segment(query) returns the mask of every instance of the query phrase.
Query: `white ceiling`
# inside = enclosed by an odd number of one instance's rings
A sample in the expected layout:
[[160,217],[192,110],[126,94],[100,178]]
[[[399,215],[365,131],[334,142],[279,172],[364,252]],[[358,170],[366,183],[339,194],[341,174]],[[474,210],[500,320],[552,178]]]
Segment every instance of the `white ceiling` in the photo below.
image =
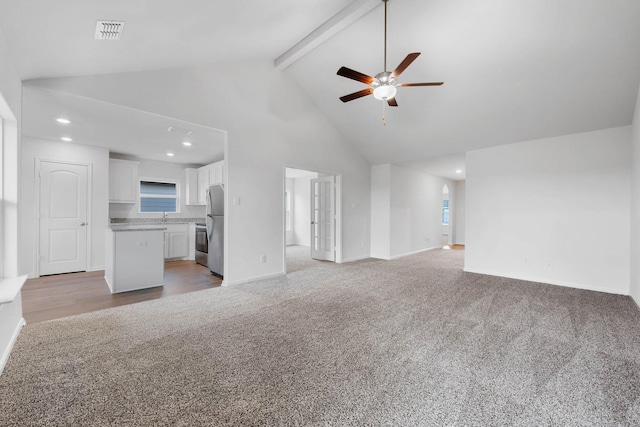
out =
[[[23,87],[23,117],[22,126],[24,135],[57,141],[62,137],[71,137],[73,143],[106,147],[113,153],[132,157],[185,164],[204,165],[224,158],[224,132],[195,124],[127,108],[74,95],[27,86]],[[191,131],[189,136],[167,131],[170,126]],[[55,121],[59,117],[71,119],[72,123],[65,125]],[[186,147],[181,143],[185,141],[193,143],[190,147]],[[167,157],[166,152],[174,153],[174,157]]]
[[[631,124],[640,77],[640,2],[636,0],[478,0],[389,0],[389,69],[393,69],[411,51],[423,52],[401,77],[402,82],[445,81],[441,87],[399,88],[397,109],[386,108],[386,127],[381,123],[382,103],[369,96],[343,105],[337,97],[365,88],[363,84],[335,75],[341,65],[372,75],[382,71],[383,3],[282,72],[309,94],[321,110],[347,138],[355,143],[372,163],[403,163],[420,169],[419,162],[495,145]],[[351,2],[347,0],[304,0],[223,2],[199,0],[82,1],[0,0],[0,25],[22,79],[95,74],[180,67],[241,60],[274,59]],[[49,122],[57,103],[84,114],[87,136],[116,141],[105,105],[78,98],[45,95],[42,106],[33,105],[26,90],[23,133],[55,139],[56,135]],[[95,20],[126,20],[122,39],[117,42],[93,41]],[[127,113],[111,113],[134,127],[138,121],[129,109]],[[140,135],[130,127],[125,133]],[[99,130],[90,135],[90,125]],[[158,135],[147,138],[157,142]]]
[[[0,24],[22,79],[58,77],[185,67],[209,63],[275,58],[348,4],[351,0],[289,0],[267,1],[262,0],[236,1],[186,0],[81,0],[0,0]],[[126,21],[120,41],[95,41],[94,34],[97,19]]]

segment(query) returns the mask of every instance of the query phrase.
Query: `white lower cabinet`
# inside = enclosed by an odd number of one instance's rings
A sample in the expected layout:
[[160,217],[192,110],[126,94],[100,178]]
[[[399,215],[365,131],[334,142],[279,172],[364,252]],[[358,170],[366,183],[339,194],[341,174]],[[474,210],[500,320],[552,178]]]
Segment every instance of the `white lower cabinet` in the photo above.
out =
[[188,234],[185,230],[185,232],[165,232],[165,259],[180,258],[184,258],[188,256]]
[[187,258],[189,255],[189,251],[188,224],[166,224],[164,225],[167,229],[165,232],[165,248],[164,255],[165,259]]
[[163,285],[164,270],[163,249],[163,231],[159,228],[152,228],[148,229],[120,227],[116,229],[106,229],[105,278],[111,293],[117,293],[159,286]]

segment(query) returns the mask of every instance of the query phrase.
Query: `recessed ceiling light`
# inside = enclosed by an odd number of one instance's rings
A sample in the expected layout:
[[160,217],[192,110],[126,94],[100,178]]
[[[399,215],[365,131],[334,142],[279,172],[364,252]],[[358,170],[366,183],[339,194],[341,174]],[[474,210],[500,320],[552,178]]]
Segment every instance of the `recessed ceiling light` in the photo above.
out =
[[173,157],[174,155],[174,153],[168,152],[165,154],[170,157]]
[[72,140],[72,138],[66,137],[61,137],[61,140],[67,142],[71,142]]
[[187,147],[191,146],[192,144],[191,142],[185,141],[181,143],[183,144],[183,145]]
[[62,124],[69,124],[71,123],[70,120],[69,120],[65,118],[57,118],[56,121]]
[[457,169],[455,172],[458,174],[461,174],[462,172],[462,170],[461,169]]

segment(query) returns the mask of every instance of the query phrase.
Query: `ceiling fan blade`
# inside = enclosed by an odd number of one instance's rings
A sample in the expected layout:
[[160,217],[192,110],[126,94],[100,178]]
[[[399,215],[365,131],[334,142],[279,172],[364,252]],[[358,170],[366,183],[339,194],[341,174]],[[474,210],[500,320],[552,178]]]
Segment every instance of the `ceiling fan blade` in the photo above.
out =
[[415,52],[407,55],[407,56],[398,66],[393,72],[392,75],[394,78],[398,78],[402,73],[420,54],[420,52]]
[[405,87],[425,86],[439,86],[443,84],[445,82],[432,82],[430,83],[406,83],[400,84],[400,86]]
[[337,74],[341,76],[355,80],[369,85],[373,82],[374,78],[343,66],[338,70]]
[[396,97],[388,99],[387,98],[387,103],[389,106],[396,107],[398,106],[397,102],[395,98]]
[[356,92],[340,97],[340,100],[346,103],[347,102],[363,97],[369,95],[373,93],[373,88],[369,88]]

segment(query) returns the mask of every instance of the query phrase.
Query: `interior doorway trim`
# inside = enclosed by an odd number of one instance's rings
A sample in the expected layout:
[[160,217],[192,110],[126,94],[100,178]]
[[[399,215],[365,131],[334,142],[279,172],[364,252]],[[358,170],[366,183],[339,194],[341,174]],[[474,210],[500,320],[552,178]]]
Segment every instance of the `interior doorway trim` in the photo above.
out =
[[41,185],[39,176],[42,162],[55,163],[68,165],[83,166],[87,166],[87,212],[88,226],[86,231],[87,235],[86,244],[86,271],[91,271],[92,259],[91,255],[93,219],[92,212],[92,196],[93,166],[91,163],[66,161],[53,159],[35,158],[34,177],[35,186],[34,197],[34,203],[35,209],[34,214],[36,225],[35,235],[34,277],[40,277],[40,207]]
[[283,271],[285,275],[287,274],[286,259],[286,235],[285,212],[285,206],[284,195],[286,191],[286,170],[287,168],[304,170],[320,174],[333,175],[335,178],[335,263],[343,263],[342,238],[342,173],[293,163],[284,163],[282,170],[282,188],[281,193],[283,196],[283,203],[281,204],[282,232],[282,237]]

